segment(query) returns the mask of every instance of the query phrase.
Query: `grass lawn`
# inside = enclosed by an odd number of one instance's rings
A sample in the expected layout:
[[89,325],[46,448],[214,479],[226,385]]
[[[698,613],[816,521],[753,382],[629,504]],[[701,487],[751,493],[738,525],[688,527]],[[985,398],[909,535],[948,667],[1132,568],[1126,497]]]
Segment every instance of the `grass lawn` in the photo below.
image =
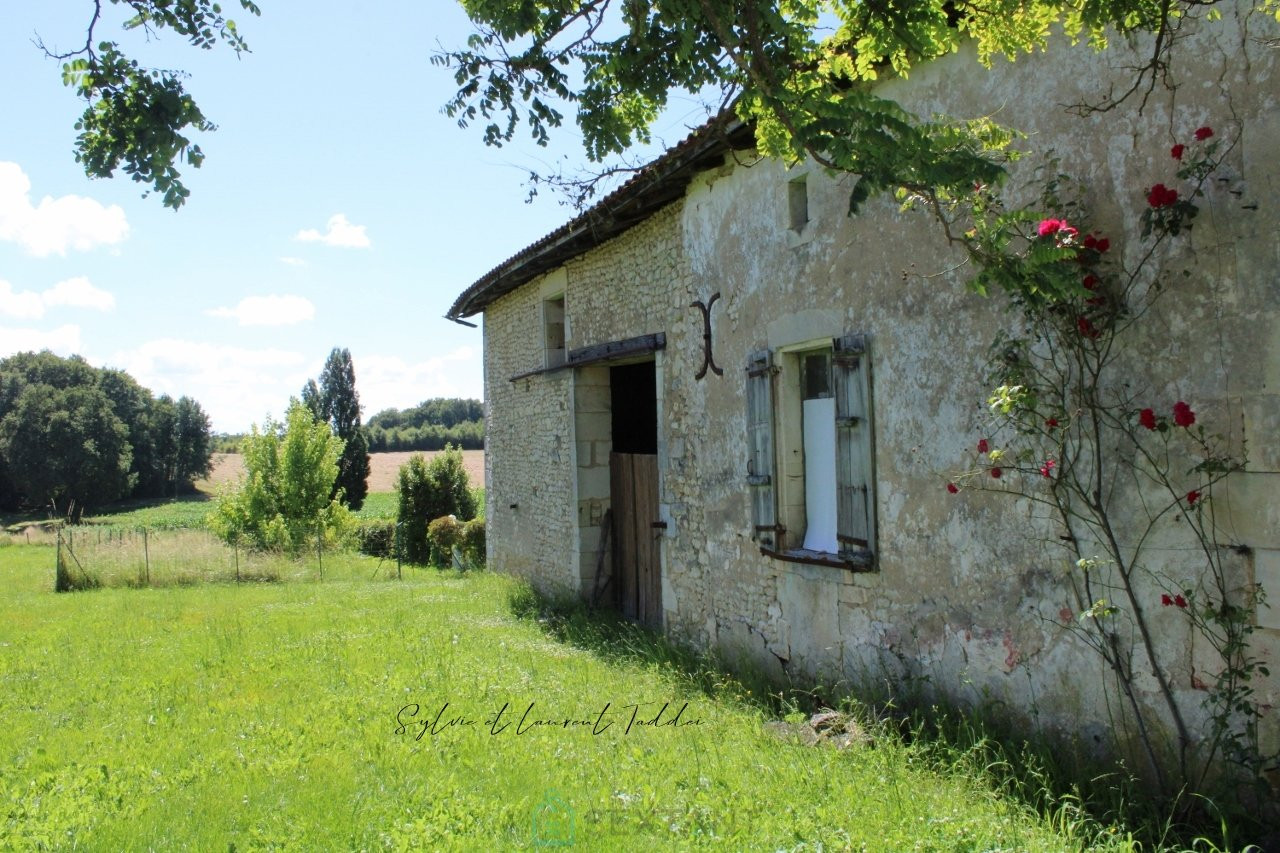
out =
[[[520,849],[569,835],[581,850],[718,848],[730,850],[1043,850],[1124,845],[1090,824],[1061,821],[1055,827],[990,789],[979,772],[939,771],[921,750],[885,736],[842,750],[785,742],[764,731],[765,713],[731,685],[708,693],[656,659],[599,654],[552,639],[539,621],[512,613],[519,586],[504,576],[411,570],[402,581],[368,579],[376,562],[347,555],[326,561],[326,581],[101,590],[59,595],[51,591],[52,553],[47,546],[6,545],[0,556],[0,848],[124,850]],[[630,724],[651,721],[665,702],[664,726]]]

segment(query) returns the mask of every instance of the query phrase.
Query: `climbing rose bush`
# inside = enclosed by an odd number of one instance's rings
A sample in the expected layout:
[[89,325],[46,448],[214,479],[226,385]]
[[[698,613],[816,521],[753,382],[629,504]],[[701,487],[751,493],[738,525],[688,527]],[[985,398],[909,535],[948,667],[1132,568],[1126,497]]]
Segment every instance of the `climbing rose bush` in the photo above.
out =
[[[1256,738],[1259,707],[1248,684],[1267,670],[1248,648],[1257,589],[1240,592],[1224,566],[1226,534],[1214,527],[1213,487],[1243,463],[1222,449],[1223,439],[1208,432],[1190,402],[1140,399],[1141,382],[1124,373],[1145,358],[1140,352],[1121,359],[1130,332],[1162,292],[1161,245],[1192,227],[1210,177],[1219,164],[1219,139],[1207,124],[1168,150],[1177,176],[1133,190],[1144,245],[1127,256],[1139,258],[1137,269],[1126,269],[1124,253],[1109,254],[1111,239],[1090,226],[1084,206],[1062,196],[1066,176],[1041,173],[1044,212],[1004,209],[989,187],[975,187],[964,242],[977,269],[972,286],[980,293],[996,287],[1008,293],[1023,325],[998,336],[992,347],[993,390],[987,401],[991,421],[976,444],[977,458],[947,478],[946,491],[953,496],[970,489],[1021,496],[1046,509],[1075,570],[1061,575],[1069,601],[1060,624],[1096,652],[1114,677],[1131,716],[1141,721],[1138,737],[1165,792],[1196,792],[1205,781],[1209,761],[1220,755],[1257,772],[1264,764]],[[1222,667],[1215,673],[1193,674],[1194,699],[1171,677],[1188,663],[1169,654],[1186,646],[1162,642],[1174,625],[1155,616],[1164,607],[1176,609],[1201,644],[1216,651]],[[1194,540],[1205,562],[1189,586],[1171,576],[1166,553],[1146,547],[1157,524],[1179,521],[1178,531]],[[1135,686],[1137,677],[1151,678],[1165,714],[1157,720]],[[1192,727],[1189,703],[1203,701],[1211,719],[1207,732]],[[1143,492],[1139,504],[1118,485],[1131,482]],[[1159,756],[1177,755],[1174,779]]]

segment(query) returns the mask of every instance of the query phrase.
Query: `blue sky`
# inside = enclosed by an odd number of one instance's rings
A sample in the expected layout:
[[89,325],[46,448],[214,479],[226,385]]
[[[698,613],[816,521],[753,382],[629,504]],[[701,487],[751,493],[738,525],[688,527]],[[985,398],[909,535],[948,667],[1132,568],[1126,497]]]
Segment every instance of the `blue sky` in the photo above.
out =
[[[123,368],[154,392],[193,396],[208,410],[217,431],[239,432],[268,414],[278,415],[336,345],[352,350],[365,418],[386,407],[408,407],[433,396],[482,396],[481,333],[441,319],[457,294],[478,276],[574,215],[548,192],[526,205],[525,173],[558,161],[572,167],[583,162],[576,127],[565,126],[547,150],[526,142],[499,149],[484,147],[478,128],[461,129],[439,109],[453,91],[450,73],[428,61],[435,47],[461,45],[471,27],[454,2],[300,3],[262,0],[263,16],[234,15],[253,52],[238,59],[230,50],[197,51],[169,33],[147,44],[135,33],[119,39],[146,65],[187,69],[187,87],[219,131],[195,136],[208,158],[201,169],[183,170],[192,198],[175,214],[126,177],[90,181],[73,160],[74,125],[83,105],[61,82],[58,64],[43,57],[31,42],[36,33],[58,50],[82,43],[92,3],[84,2],[4,5],[0,12],[0,70],[5,80],[0,138],[0,356],[31,348],[81,354],[95,364]],[[706,118],[702,106],[688,99],[678,102],[657,132],[670,144]],[[116,38],[117,11],[98,34]]]

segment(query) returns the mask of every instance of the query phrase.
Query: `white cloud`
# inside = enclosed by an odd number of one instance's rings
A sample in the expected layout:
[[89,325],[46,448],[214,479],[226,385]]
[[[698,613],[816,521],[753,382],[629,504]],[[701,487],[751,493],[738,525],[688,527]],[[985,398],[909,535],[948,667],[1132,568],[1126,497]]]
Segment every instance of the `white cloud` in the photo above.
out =
[[27,328],[14,328],[0,327],[0,358],[19,352],[50,350],[62,356],[68,356],[82,352],[81,329],[76,325],[64,325],[50,331],[45,331]]
[[110,363],[124,369],[156,394],[167,393],[175,397],[186,395],[196,399],[210,416],[216,431],[245,432],[251,423],[260,423],[266,414],[282,417],[291,396],[297,396],[308,375],[309,363],[300,353],[272,348],[253,349],[168,338],[149,341],[133,349],[115,353]]
[[306,262],[300,258],[289,256],[283,256],[279,258],[281,262],[291,266],[304,266]]
[[452,397],[481,398],[483,393],[482,364],[479,350],[465,345],[439,357],[411,363],[395,356],[369,355],[353,355],[357,389],[365,419],[387,408],[408,408],[432,397]]
[[312,320],[315,314],[315,305],[304,297],[293,295],[246,296],[234,308],[220,307],[205,312],[210,316],[236,319],[241,326],[272,326],[291,325]]
[[45,195],[37,205],[33,205],[30,196],[31,182],[17,163],[0,161],[0,241],[14,242],[23,246],[30,255],[45,256],[54,253],[65,255],[68,249],[83,251],[99,246],[119,243],[127,237],[129,228],[123,209],[116,205],[106,207],[92,199],[75,195],[67,195],[55,198]]
[[301,230],[295,235],[295,239],[304,242],[320,242],[333,247],[354,248],[368,248],[371,244],[366,232],[366,226],[356,226],[351,224],[342,213],[336,213],[328,219],[326,232],[322,234],[314,229],[307,229]]
[[21,319],[37,319],[43,316],[45,309],[45,305],[39,294],[31,291],[14,291],[11,283],[0,279],[0,315]]
[[0,279],[0,314],[21,319],[40,319],[48,307],[70,307],[94,309],[101,311],[109,311],[115,308],[115,300],[113,295],[92,285],[87,277],[75,277],[58,283],[43,292],[27,291],[16,291],[9,282]]

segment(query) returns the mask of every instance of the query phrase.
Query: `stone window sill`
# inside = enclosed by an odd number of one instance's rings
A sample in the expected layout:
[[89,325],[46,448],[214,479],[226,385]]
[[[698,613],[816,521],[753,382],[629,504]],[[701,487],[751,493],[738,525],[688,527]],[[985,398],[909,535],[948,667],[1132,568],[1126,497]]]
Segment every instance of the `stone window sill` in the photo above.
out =
[[761,545],[760,552],[765,555],[781,561],[838,568],[858,573],[876,572],[874,556],[869,552],[841,555],[803,549],[791,549],[779,551]]

